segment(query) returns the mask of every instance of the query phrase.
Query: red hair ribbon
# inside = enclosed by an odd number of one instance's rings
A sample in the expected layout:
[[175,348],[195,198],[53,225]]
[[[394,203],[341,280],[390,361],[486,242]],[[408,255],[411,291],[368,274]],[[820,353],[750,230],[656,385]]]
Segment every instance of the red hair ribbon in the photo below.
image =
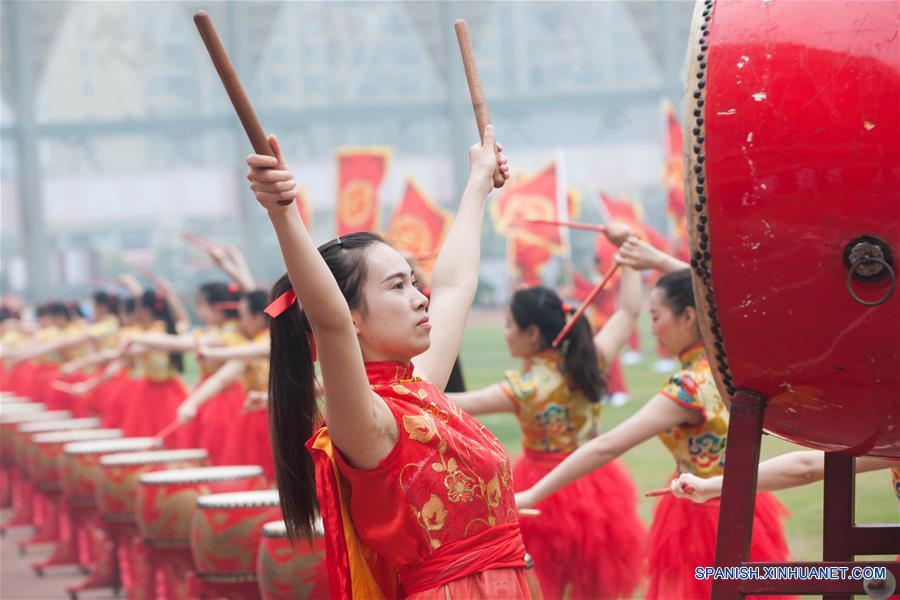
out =
[[239,293],[240,289],[237,283],[232,282],[227,285],[227,291],[233,294]]
[[276,318],[284,312],[289,307],[296,301],[296,295],[292,287],[270,303],[263,311],[272,318]]
[[573,311],[573,307],[564,301],[561,306],[564,316],[565,316],[572,312]]

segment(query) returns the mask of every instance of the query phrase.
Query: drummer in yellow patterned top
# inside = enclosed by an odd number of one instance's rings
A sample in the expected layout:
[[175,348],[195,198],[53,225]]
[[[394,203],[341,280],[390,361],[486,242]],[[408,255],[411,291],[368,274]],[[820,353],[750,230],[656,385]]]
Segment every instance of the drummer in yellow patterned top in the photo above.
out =
[[[513,296],[507,315],[505,337],[511,356],[525,359],[525,372],[508,372],[501,383],[469,393],[447,395],[469,414],[506,411],[516,413],[523,436],[524,455],[515,464],[513,478],[515,489],[522,490],[534,484],[572,453],[599,433],[601,407],[599,401],[607,389],[602,373],[628,339],[635,326],[641,303],[640,273],[625,266],[622,270],[618,309],[595,336],[586,317],[579,319],[557,349],[551,345],[566,323],[572,308],[563,303],[555,291],[541,286],[519,290]],[[645,527],[637,513],[637,491],[631,476],[619,461],[613,461],[536,505],[541,515],[519,519],[526,551],[532,556],[543,593],[547,598],[630,598],[641,580]],[[610,241],[619,246],[629,237],[629,228],[614,222],[605,230]]]
[[[27,341],[28,335],[23,328],[17,311],[7,306],[0,306],[0,350],[4,354],[0,354],[0,390],[15,393],[19,393],[25,373],[21,368],[17,371],[14,367],[7,367],[4,355],[12,351],[19,345]],[[28,394],[20,394],[26,396]]]
[[[677,474],[688,472],[703,478],[720,475],[724,468],[729,414],[716,388],[702,344],[694,302],[690,269],[682,269],[668,273],[659,279],[649,299],[653,333],[668,353],[679,356],[682,368],[671,377],[663,388],[636,413],[620,425],[582,446],[533,487],[517,495],[517,506],[529,507],[651,437],[659,436],[675,458]],[[718,499],[697,505],[667,495],[657,505],[648,541],[648,578],[647,598],[709,598],[712,582],[694,579],[695,566],[713,564],[719,511]],[[756,498],[750,561],[785,561],[788,553],[780,518],[788,512],[770,493],[759,493]]]

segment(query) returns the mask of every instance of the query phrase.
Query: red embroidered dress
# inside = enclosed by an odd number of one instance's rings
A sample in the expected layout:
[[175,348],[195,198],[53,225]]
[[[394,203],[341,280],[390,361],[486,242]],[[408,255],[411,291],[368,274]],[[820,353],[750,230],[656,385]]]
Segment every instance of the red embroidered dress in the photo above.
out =
[[399,437],[396,445],[375,469],[355,469],[331,446],[326,427],[318,430],[308,444],[316,462],[317,488],[325,530],[331,597],[357,597],[373,593],[371,588],[360,587],[361,571],[368,570],[383,597],[453,597],[530,598],[524,575],[524,550],[515,507],[509,458],[499,441],[480,423],[456,407],[433,384],[413,376],[412,366],[396,363],[366,363],[366,370],[373,391],[383,398],[397,420]]

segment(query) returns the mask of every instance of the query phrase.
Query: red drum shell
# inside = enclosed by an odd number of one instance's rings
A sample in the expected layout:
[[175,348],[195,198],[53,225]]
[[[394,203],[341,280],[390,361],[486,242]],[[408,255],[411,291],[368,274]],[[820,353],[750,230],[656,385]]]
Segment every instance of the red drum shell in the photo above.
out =
[[141,475],[139,481],[136,513],[140,535],[148,545],[170,547],[190,547],[191,518],[195,509],[197,498],[204,495],[265,489],[267,485],[260,466],[220,466],[191,469],[177,469],[173,471],[158,471]]
[[34,450],[29,456],[30,462],[27,466],[33,484],[39,489],[50,491],[61,491],[64,471],[64,461],[63,447],[70,442],[122,438],[122,429],[87,429],[83,430],[50,432],[35,434],[32,439]]
[[96,490],[97,505],[102,519],[112,522],[135,523],[136,494],[141,474],[152,471],[202,467],[208,464],[208,453],[202,449],[187,449],[185,450],[161,450],[104,455],[100,460],[101,477]]
[[701,30],[703,7],[698,4],[690,54],[691,66],[685,106],[685,133],[689,200],[687,206],[698,311],[706,347],[723,397],[737,389],[753,390],[766,398],[765,431],[794,442],[823,450],[899,458],[900,450],[900,291],[891,292],[891,276],[872,282],[852,281],[853,292],[867,301],[889,297],[881,306],[863,306],[848,292],[845,251],[859,236],[874,235],[888,246],[896,273],[900,251],[900,52],[896,3],[859,0],[824,2],[716,2],[707,33]]
[[198,498],[191,529],[191,546],[197,573],[205,580],[223,582],[255,581],[257,556],[263,523],[281,519],[277,490],[208,495]]
[[101,424],[98,418],[77,418],[70,419],[38,421],[22,423],[17,428],[17,439],[15,443],[15,462],[23,468],[30,478],[30,467],[34,465],[35,461],[36,446],[33,439],[38,434],[49,432],[76,431],[99,428]]
[[264,600],[286,600],[306,598],[325,598],[329,596],[324,534],[320,523],[317,524],[316,535],[311,545],[304,540],[300,540],[294,545],[288,540],[284,521],[275,521],[264,524],[257,559],[257,576],[260,596]]
[[96,506],[96,489],[102,473],[99,463],[102,456],[106,454],[150,450],[160,446],[162,441],[156,438],[145,437],[143,438],[126,438],[88,442],[71,442],[63,446],[63,492],[69,503],[85,506]]
[[14,462],[19,454],[18,446],[22,436],[18,431],[18,426],[28,422],[51,421],[71,418],[71,411],[53,411],[45,412],[41,411],[36,413],[14,414],[0,414],[0,448],[2,448],[2,459],[4,463]]

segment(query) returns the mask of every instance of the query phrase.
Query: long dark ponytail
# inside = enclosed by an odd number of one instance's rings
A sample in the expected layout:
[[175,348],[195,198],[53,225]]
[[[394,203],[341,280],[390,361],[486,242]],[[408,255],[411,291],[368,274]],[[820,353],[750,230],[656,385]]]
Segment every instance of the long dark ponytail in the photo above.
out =
[[[141,305],[150,312],[151,316],[154,321],[164,321],[166,333],[176,335],[177,333],[175,319],[169,303],[162,292],[151,289],[144,291],[141,297]],[[172,351],[169,355],[169,364],[179,372],[183,372],[183,357],[181,353]]]
[[[271,321],[270,338],[269,401],[269,426],[281,507],[289,538],[295,540],[301,537],[312,539],[318,511],[314,462],[304,443],[322,422],[316,400],[313,349],[310,343],[311,327],[304,311],[299,306],[291,306]],[[363,302],[362,289],[366,274],[365,248],[377,243],[384,243],[382,237],[360,231],[321,245],[319,251],[336,280],[345,299],[351,309],[360,308]],[[275,299],[291,289],[291,281],[284,274],[271,289],[271,300]]]
[[[606,390],[606,384],[599,365],[591,329],[586,318],[580,318],[560,344],[560,349],[563,354],[565,375],[571,386],[581,391],[590,402],[598,402]],[[513,296],[510,306],[510,311],[515,322],[521,330],[533,325],[537,326],[544,344],[549,347],[565,325],[569,311],[564,309],[563,301],[554,290],[541,286],[518,290]]]

